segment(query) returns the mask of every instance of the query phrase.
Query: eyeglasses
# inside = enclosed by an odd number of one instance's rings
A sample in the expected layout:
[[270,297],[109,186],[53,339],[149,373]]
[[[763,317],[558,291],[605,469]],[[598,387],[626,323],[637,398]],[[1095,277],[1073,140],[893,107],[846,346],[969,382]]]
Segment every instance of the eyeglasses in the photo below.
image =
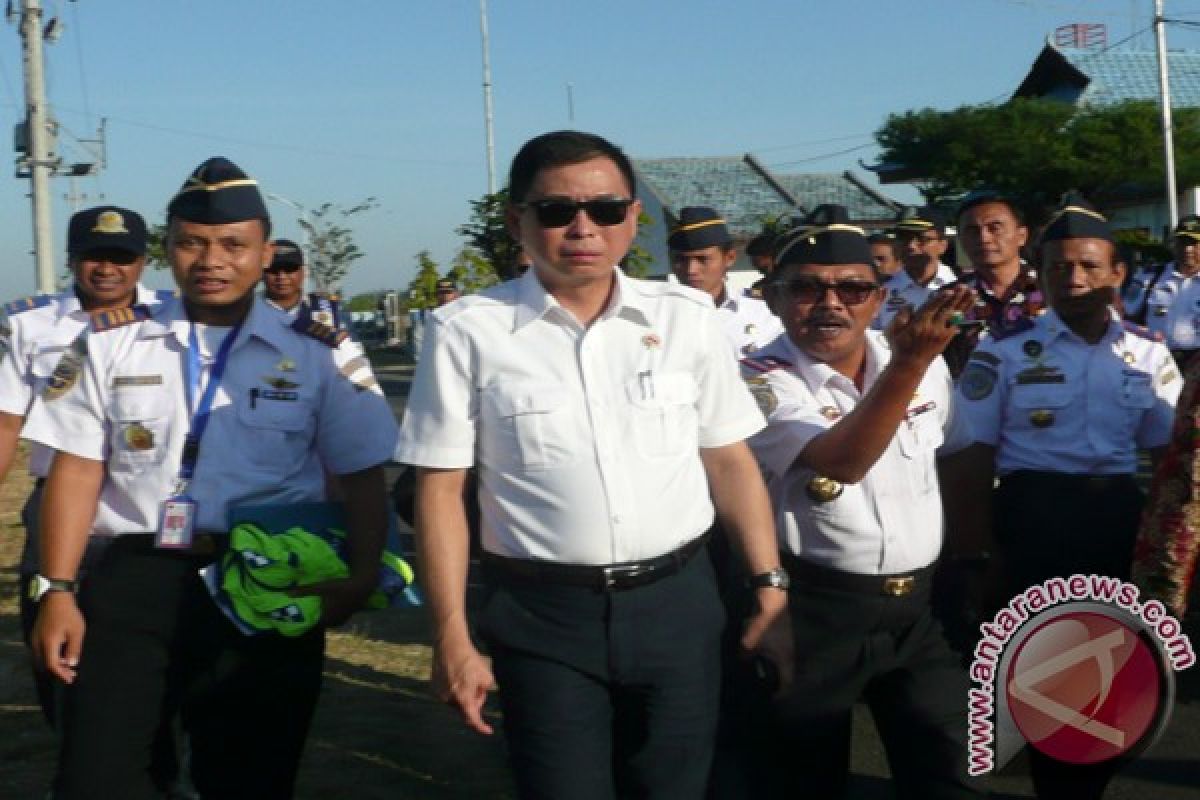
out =
[[829,290],[833,290],[841,303],[848,306],[860,305],[866,302],[880,287],[878,283],[860,280],[848,280],[829,283],[813,278],[802,277],[772,283],[771,287],[776,291],[785,294],[792,302],[814,303],[823,298]]
[[920,233],[908,231],[901,231],[896,234],[897,240],[906,244],[911,241],[916,240],[922,245],[934,244],[941,241],[942,237],[936,233]]
[[594,223],[601,226],[611,226],[619,224],[626,219],[628,209],[633,202],[631,199],[611,198],[602,198],[583,201],[556,199],[537,200],[522,204],[522,208],[529,208],[533,210],[540,226],[548,228],[555,228],[567,226],[573,221],[580,210],[584,210]]
[[293,273],[299,271],[302,267],[299,265],[283,265],[281,266],[272,266],[265,269],[265,272],[270,273]]

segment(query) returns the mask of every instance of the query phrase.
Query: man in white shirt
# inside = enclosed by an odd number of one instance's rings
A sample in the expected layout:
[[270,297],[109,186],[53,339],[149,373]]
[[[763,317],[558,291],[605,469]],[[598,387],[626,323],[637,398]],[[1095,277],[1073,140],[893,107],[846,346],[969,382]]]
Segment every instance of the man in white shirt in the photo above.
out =
[[[703,541],[716,513],[744,557],[758,603],[742,643],[789,668],[791,639],[766,493],[744,438],[762,427],[707,296],[673,284],[628,280],[616,266],[633,241],[639,207],[632,164],[616,146],[593,134],[565,131],[538,136],[521,147],[510,170],[508,224],[535,264],[523,276],[431,312],[425,351],[409,398],[395,460],[418,466],[416,534],[434,621],[434,687],[474,731],[492,733],[482,713],[487,694],[499,682],[506,738],[520,796],[542,798],[701,798],[704,793],[716,724],[722,608]],[[462,490],[468,467],[477,470],[486,594],[478,627],[493,660],[484,659],[471,640],[464,604],[468,541]]]
[[782,330],[780,323],[763,301],[746,292],[729,291],[725,277],[738,256],[725,221],[715,210],[705,207],[686,207],[680,210],[679,222],[668,238],[672,268],[677,279],[683,284],[706,293],[711,297],[726,335],[737,357],[751,353],[775,338]]
[[943,542],[943,516],[936,459],[970,444],[969,430],[954,404],[950,374],[939,355],[955,334],[955,322],[975,299],[966,287],[947,287],[916,311],[901,309],[890,341],[867,328],[884,299],[862,230],[837,223],[800,233],[781,245],[767,298],[787,329],[774,343],[743,362],[747,382],[768,417],[768,426],[749,440],[768,481],[784,563],[795,576],[790,597],[797,657],[794,686],[776,706],[765,737],[776,749],[755,773],[765,781],[758,797],[840,797],[845,793],[853,704],[862,697],[870,706],[886,748],[899,797],[975,797],[966,774],[965,675],[932,615],[929,601],[933,570]]

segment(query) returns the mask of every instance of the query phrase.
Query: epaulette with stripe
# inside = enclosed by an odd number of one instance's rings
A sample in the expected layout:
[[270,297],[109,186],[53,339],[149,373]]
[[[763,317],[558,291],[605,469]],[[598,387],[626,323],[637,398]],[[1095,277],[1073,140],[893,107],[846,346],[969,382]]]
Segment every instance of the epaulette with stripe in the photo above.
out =
[[54,295],[36,295],[9,302],[3,306],[7,315],[12,316],[27,311],[44,307],[52,303],[54,299]]
[[336,329],[315,320],[307,316],[301,315],[291,323],[290,327],[294,330],[317,340],[332,348],[338,348],[349,336],[347,331]]
[[1122,320],[1122,328],[1131,334],[1150,341],[1159,342],[1163,342],[1164,338],[1162,334],[1158,332],[1149,330],[1149,329],[1127,320]]
[[1035,325],[1033,318],[1027,317],[1023,317],[1000,330],[993,328],[988,331],[994,341],[1001,341],[1015,335],[1027,332],[1032,329]]
[[744,367],[750,370],[760,373],[766,373],[777,369],[788,368],[793,365],[785,360],[770,356],[764,356],[762,357],[749,357],[741,359],[740,363]]
[[91,331],[97,333],[115,329],[131,324],[144,321],[151,318],[152,314],[151,310],[143,305],[103,311],[91,313]]

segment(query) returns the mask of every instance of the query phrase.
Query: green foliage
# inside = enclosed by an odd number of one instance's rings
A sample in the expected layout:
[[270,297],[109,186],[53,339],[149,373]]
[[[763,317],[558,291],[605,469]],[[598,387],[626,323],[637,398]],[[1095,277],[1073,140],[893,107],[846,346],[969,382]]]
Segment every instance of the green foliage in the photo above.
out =
[[[628,276],[636,278],[646,278],[653,264],[653,258],[648,250],[639,244],[635,238],[627,254],[621,263],[623,269]],[[654,224],[653,220],[643,209],[638,216],[638,235],[646,227]]]
[[[946,112],[926,109],[890,115],[875,137],[883,150],[881,161],[905,166],[921,177],[923,196],[933,203],[985,186],[1022,199],[1035,221],[1068,191],[1077,191],[1099,205],[1112,200],[1160,190],[1164,181],[1164,160],[1158,110],[1154,103],[1141,101],[1102,107],[1078,109],[1068,104],[1046,99],[1018,98],[1001,105],[966,106]],[[1200,182],[1200,109],[1176,110],[1175,148],[1180,186]]]
[[[1146,232],[1141,230],[1114,231],[1114,238],[1119,248],[1139,263],[1165,263],[1174,257],[1170,247],[1159,241]],[[1131,269],[1135,265],[1129,264]]]
[[491,261],[472,248],[464,247],[456,256],[452,266],[446,277],[455,280],[463,294],[473,293],[499,282],[499,277]]
[[440,277],[438,264],[432,258],[428,250],[422,250],[417,255],[418,269],[416,275],[408,286],[408,298],[407,305],[409,309],[426,309],[436,307],[436,284]]
[[508,205],[508,192],[506,188],[491,194],[486,194],[470,203],[472,209],[469,221],[455,229],[458,234],[466,239],[468,247],[491,265],[493,273],[501,280],[507,280],[515,276],[519,246],[506,227],[505,216]]
[[307,265],[318,291],[336,291],[353,263],[366,254],[354,243],[353,231],[342,224],[344,220],[377,207],[376,198],[370,197],[349,208],[326,202],[296,221],[306,233],[307,243],[305,248]]
[[347,311],[375,311],[379,309],[379,304],[385,292],[379,291],[358,294],[348,299],[343,306],[343,309]]
[[147,264],[156,269],[162,269],[169,266],[166,255],[166,246],[167,226],[163,223],[148,225],[147,236]]

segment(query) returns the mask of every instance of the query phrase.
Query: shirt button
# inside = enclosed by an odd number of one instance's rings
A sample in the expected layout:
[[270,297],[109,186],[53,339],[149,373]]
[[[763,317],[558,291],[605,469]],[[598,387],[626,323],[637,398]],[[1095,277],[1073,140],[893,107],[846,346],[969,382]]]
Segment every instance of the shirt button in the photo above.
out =
[[621,519],[620,515],[613,515],[612,518],[612,522],[615,524],[619,524],[621,523]]

